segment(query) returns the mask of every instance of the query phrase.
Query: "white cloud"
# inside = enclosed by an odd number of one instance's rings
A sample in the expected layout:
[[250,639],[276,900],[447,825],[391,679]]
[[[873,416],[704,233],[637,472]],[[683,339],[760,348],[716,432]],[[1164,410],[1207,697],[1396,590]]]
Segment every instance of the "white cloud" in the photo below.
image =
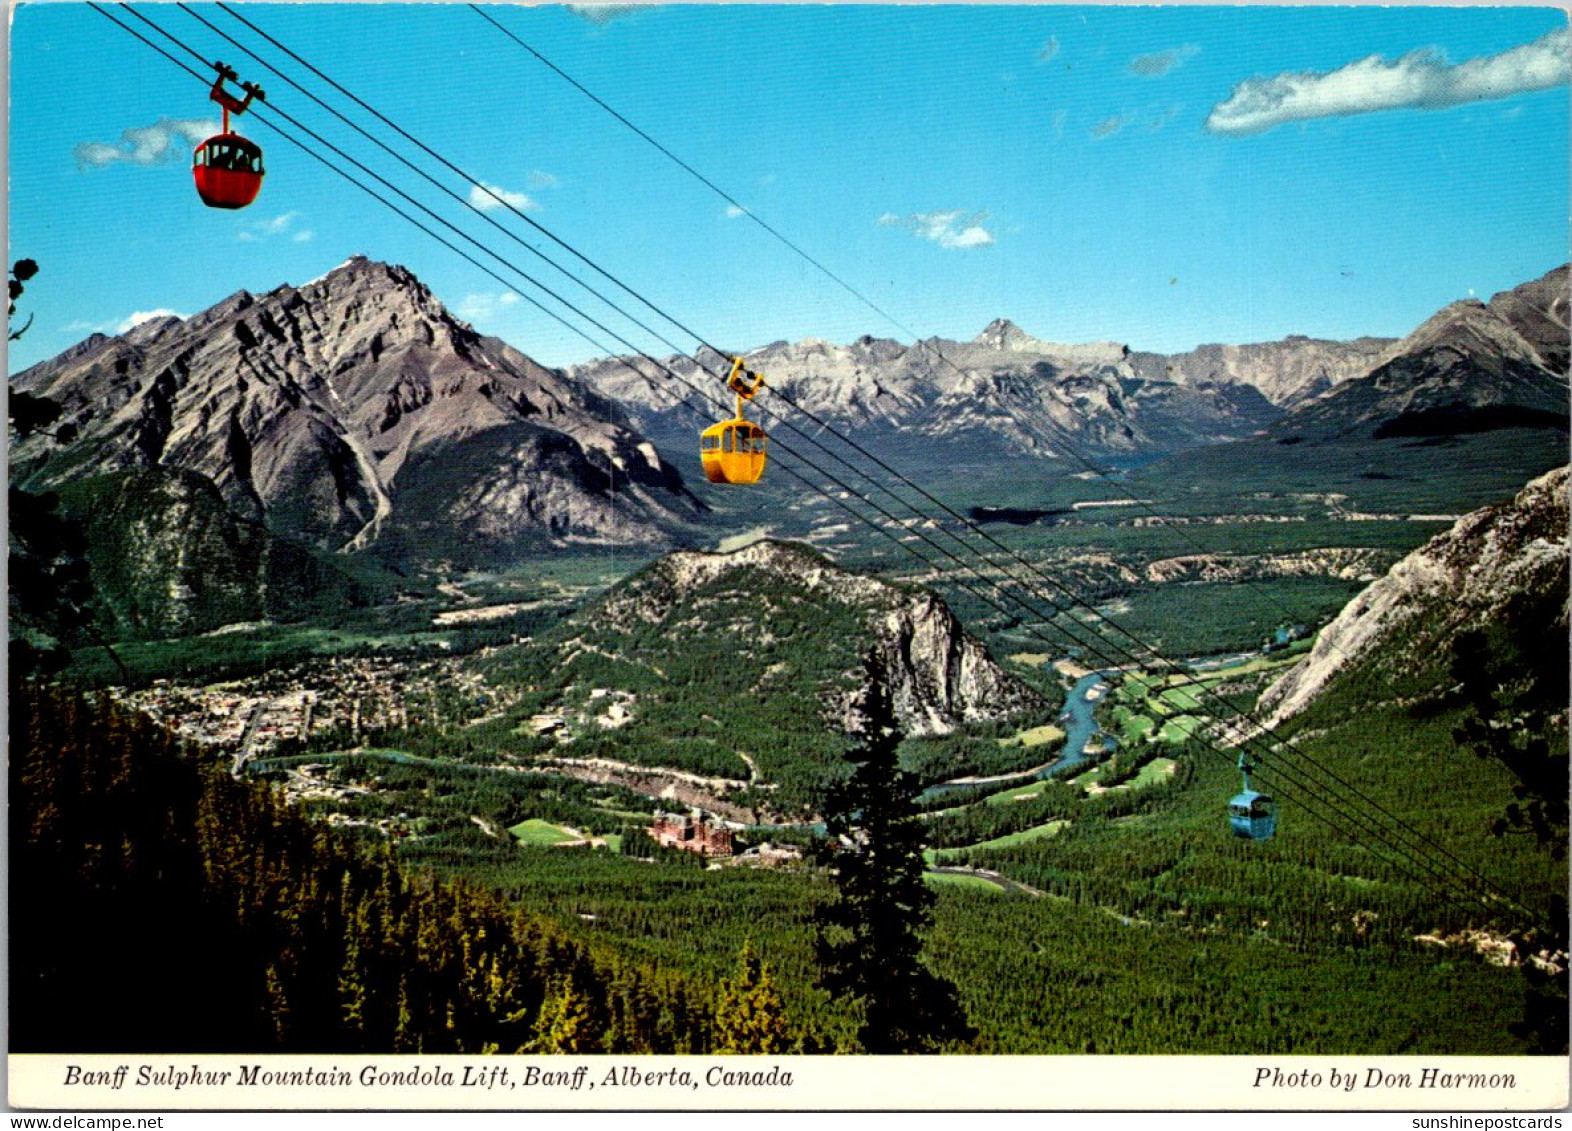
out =
[[734,204],[728,204],[724,211],[724,215],[729,219],[733,219],[741,217],[747,214],[746,209]]
[[611,3],[604,4],[572,4],[566,5],[569,11],[599,26],[604,26],[615,20],[631,14],[639,10],[643,5]]
[[967,248],[992,245],[995,241],[991,233],[977,225],[969,225],[954,233],[944,232],[935,237],[941,246],[952,248]]
[[470,205],[482,211],[490,211],[506,206],[519,211],[529,210],[537,207],[536,203],[524,193],[511,191],[487,182],[478,182],[471,187],[468,198]]
[[503,310],[520,302],[519,296],[511,291],[499,293],[472,293],[464,296],[455,308],[458,315],[471,323],[492,320]]
[[169,309],[162,308],[149,311],[136,311],[116,325],[113,332],[117,334],[124,334],[141,324],[159,318],[172,317],[184,320],[188,316]]
[[1121,115],[1116,115],[1104,119],[1095,124],[1090,131],[1093,138],[1100,140],[1119,132],[1127,123],[1127,119]]
[[1200,47],[1193,44],[1186,44],[1155,53],[1137,56],[1130,61],[1128,68],[1131,73],[1145,77],[1161,77],[1200,53]]
[[558,187],[561,183],[560,178],[551,173],[539,170],[534,170],[529,173],[527,181],[530,187],[539,189]]
[[1056,138],[1063,139],[1065,131],[1065,125],[1068,115],[1067,110],[1059,109],[1053,115],[1051,121],[1051,127]]
[[314,236],[314,231],[307,229],[296,229],[295,224],[302,216],[298,211],[290,211],[269,219],[259,218],[250,222],[237,233],[236,238],[241,242],[257,242],[271,237],[288,235],[291,240],[298,243],[310,241]]
[[903,217],[892,213],[885,213],[879,217],[877,222],[880,226],[905,228],[919,237],[949,249],[967,249],[991,245],[995,242],[994,236],[982,225],[987,218],[987,212],[967,213],[959,209],[916,214]]
[[1205,126],[1212,133],[1238,136],[1260,133],[1290,122],[1353,115],[1400,108],[1439,109],[1474,101],[1493,100],[1567,84],[1572,76],[1572,37],[1566,27],[1558,27],[1535,41],[1495,54],[1450,65],[1438,50],[1413,51],[1392,62],[1373,55],[1329,72],[1289,72],[1270,77],[1249,79],[1236,86],[1229,98],[1212,109]]
[[73,156],[79,168],[102,167],[117,163],[145,166],[165,164],[175,159],[189,156],[186,146],[194,146],[222,129],[218,122],[205,119],[174,119],[163,117],[151,125],[125,129],[117,145],[85,140],[74,147]]
[[1060,48],[1060,43],[1057,37],[1050,37],[1039,50],[1036,59],[1040,62],[1048,62],[1058,55]]

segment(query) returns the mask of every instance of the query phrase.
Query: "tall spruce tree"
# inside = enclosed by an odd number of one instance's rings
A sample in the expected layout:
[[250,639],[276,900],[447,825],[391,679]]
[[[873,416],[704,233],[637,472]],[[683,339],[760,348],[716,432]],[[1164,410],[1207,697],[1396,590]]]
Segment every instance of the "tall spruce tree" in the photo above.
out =
[[[66,667],[70,658],[69,648],[91,631],[93,618],[88,606],[94,594],[86,558],[86,535],[83,525],[58,513],[59,497],[54,492],[32,493],[12,484],[8,487],[9,626],[8,667],[13,677],[52,673]],[[7,389],[8,428],[13,442],[41,434],[65,445],[78,437],[75,425],[59,422],[63,408],[52,400],[14,389]],[[13,264],[9,281],[8,319],[16,313],[16,301],[39,268],[33,260],[23,258]],[[33,322],[30,316],[26,324],[8,334],[11,341],[21,338]]]
[[870,662],[860,714],[864,720],[861,745],[847,757],[855,769],[847,781],[830,787],[824,805],[826,836],[817,855],[833,876],[837,896],[817,911],[819,987],[861,1006],[863,1021],[857,1036],[865,1052],[879,1054],[932,1052],[971,1040],[976,1032],[968,1023],[954,985],[930,971],[921,960],[922,932],[930,923],[934,897],[923,879],[922,834],[914,803],[915,781],[898,769],[897,750],[900,737],[884,670]]
[[534,1053],[563,1053],[570,1054],[593,1053],[602,1051],[599,1035],[602,1027],[595,1023],[590,996],[570,972],[563,980],[556,993],[545,1002],[537,1020],[534,1037],[527,1051]]
[[722,983],[715,1019],[715,1052],[727,1054],[777,1054],[789,1051],[793,1044],[792,1029],[785,1015],[784,1004],[768,969],[755,953],[750,939],[744,943],[736,976]]
[[[1455,693],[1466,707],[1462,723],[1453,730],[1457,741],[1485,759],[1497,762],[1513,776],[1513,800],[1491,825],[1492,834],[1529,836],[1556,862],[1566,859],[1569,821],[1569,764],[1567,743],[1568,627],[1565,584],[1544,592],[1522,594],[1507,603],[1488,627],[1462,633],[1454,640],[1451,669]],[[1515,1030],[1533,1041],[1537,1052],[1564,1055],[1568,1049],[1568,900],[1560,891],[1552,893],[1540,919],[1510,934],[1524,963],[1525,1017]],[[1540,953],[1549,957],[1543,964],[1535,960]]]

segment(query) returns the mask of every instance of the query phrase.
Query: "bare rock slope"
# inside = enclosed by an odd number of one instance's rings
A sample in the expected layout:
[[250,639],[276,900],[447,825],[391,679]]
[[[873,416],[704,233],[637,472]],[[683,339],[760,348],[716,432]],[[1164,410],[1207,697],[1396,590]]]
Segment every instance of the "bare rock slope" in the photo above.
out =
[[1270,432],[1289,441],[1326,440],[1354,437],[1430,437],[1517,427],[1566,429],[1568,420],[1568,268],[1563,266],[1484,303],[1473,299],[1451,303],[1382,354],[1369,374],[1343,383],[1274,423]]
[[1192,387],[1211,385],[1254,387],[1273,404],[1288,410],[1345,382],[1368,373],[1392,344],[1392,339],[1365,337],[1343,342],[1292,335],[1282,341],[1246,344],[1206,344],[1180,354],[1133,353],[1130,360],[1140,375],[1151,380],[1165,380]]
[[1309,656],[1266,690],[1258,708],[1268,728],[1305,709],[1334,678],[1385,647],[1398,645],[1410,651],[1435,646],[1436,624],[1430,620],[1439,612],[1448,633],[1484,623],[1517,594],[1527,592],[1557,594],[1564,609],[1568,590],[1568,467],[1562,467],[1533,481],[1511,502],[1471,513],[1393,566],[1391,570],[1356,597],[1320,635]]
[[14,387],[59,401],[81,438],[58,452],[40,443],[18,446],[12,464],[38,485],[132,468],[158,466],[196,472],[212,481],[235,512],[326,550],[357,550],[389,543],[440,554],[504,555],[521,544],[662,543],[701,509],[679,477],[611,402],[452,317],[419,280],[403,268],[357,257],[320,279],[257,296],[242,291],[190,319],[156,318],[119,337],[97,336],[17,376]]

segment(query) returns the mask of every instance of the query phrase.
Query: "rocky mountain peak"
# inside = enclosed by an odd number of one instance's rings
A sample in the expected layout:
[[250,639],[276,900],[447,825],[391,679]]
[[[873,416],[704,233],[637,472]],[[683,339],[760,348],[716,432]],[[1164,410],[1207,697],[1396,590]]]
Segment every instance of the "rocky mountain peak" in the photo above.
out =
[[210,478],[236,513],[327,550],[367,549],[390,535],[395,546],[495,559],[527,545],[585,542],[661,544],[702,508],[616,406],[456,319],[409,269],[358,257],[298,288],[285,284],[259,297],[242,290],[187,320],[162,319],[117,338],[78,348],[18,375],[17,387],[59,400],[82,438],[64,451],[37,443],[16,453],[29,474],[44,482],[150,465],[184,469]]
[[411,305],[431,308],[433,313],[442,310],[441,305],[426,286],[403,265],[374,260],[362,255],[354,255],[334,269],[296,288],[280,288],[297,291],[309,301],[342,300],[350,293],[359,292],[380,296],[386,300],[397,294]]
[[1009,349],[1019,343],[1035,341],[1010,319],[998,318],[991,322],[973,339],[973,343],[995,349]]
[[1008,319],[994,319],[971,343],[1002,352],[1037,355],[1059,360],[1066,368],[1076,366],[1115,365],[1125,360],[1130,351],[1127,346],[1111,342],[1099,342],[1076,344],[1053,343],[1036,338]]
[[1460,299],[1444,307],[1409,335],[1389,347],[1379,363],[1440,348],[1499,357],[1502,361],[1519,361],[1564,374],[1569,352],[1568,308],[1569,304],[1568,265],[1549,271],[1540,278],[1496,294],[1487,303],[1475,298]]
[[1510,322],[1480,300],[1471,298],[1453,302],[1427,320],[1407,336],[1391,346],[1382,359],[1382,363],[1406,355],[1412,355],[1440,348],[1450,348],[1463,352],[1484,354],[1534,364],[1542,364],[1539,353]]
[[1567,272],[1564,267],[1484,303],[1472,298],[1450,303],[1400,341],[1384,350],[1368,373],[1341,383],[1273,424],[1272,432],[1301,442],[1363,434],[1379,439],[1398,436],[1435,436],[1509,428],[1566,429],[1568,396],[1566,309]]
[[1535,348],[1543,365],[1552,372],[1567,373],[1572,352],[1572,332],[1569,328],[1569,309],[1572,305],[1572,288],[1568,285],[1572,266],[1564,265],[1548,272],[1540,278],[1494,295],[1488,306],[1516,329],[1519,334]]

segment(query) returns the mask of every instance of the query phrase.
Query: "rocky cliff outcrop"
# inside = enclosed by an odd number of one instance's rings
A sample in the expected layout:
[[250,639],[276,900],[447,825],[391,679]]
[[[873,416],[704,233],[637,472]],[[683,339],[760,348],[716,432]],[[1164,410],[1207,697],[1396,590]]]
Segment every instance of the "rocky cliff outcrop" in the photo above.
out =
[[1550,594],[1564,610],[1568,591],[1568,470],[1565,466],[1533,481],[1511,502],[1473,512],[1393,566],[1389,572],[1356,597],[1320,635],[1309,656],[1264,692],[1258,710],[1270,728],[1307,707],[1334,678],[1383,648],[1400,648],[1404,654],[1421,654],[1435,648],[1454,632],[1485,623],[1519,593]]
[[1392,555],[1385,551],[1363,548],[1322,548],[1291,553],[1254,555],[1196,554],[1162,559],[1146,564],[1143,579],[1154,584],[1239,582],[1265,578],[1300,577],[1322,577],[1353,581],[1374,579],[1381,565],[1389,563]]
[[[926,589],[895,585],[842,569],[810,548],[763,539],[732,553],[680,552],[668,555],[609,592],[581,618],[602,633],[631,634],[641,626],[671,626],[672,633],[724,633],[744,644],[770,631],[763,601],[785,599],[850,613],[862,631],[855,650],[877,661],[887,674],[900,725],[911,735],[947,734],[962,722],[998,719],[1038,704],[1037,694],[993,662],[984,646],[969,634],[941,600]],[[719,593],[761,594],[759,617],[738,619],[731,611],[722,625],[706,613],[706,606]],[[836,696],[826,710],[842,730],[858,729],[854,704],[862,700],[859,692]]]

